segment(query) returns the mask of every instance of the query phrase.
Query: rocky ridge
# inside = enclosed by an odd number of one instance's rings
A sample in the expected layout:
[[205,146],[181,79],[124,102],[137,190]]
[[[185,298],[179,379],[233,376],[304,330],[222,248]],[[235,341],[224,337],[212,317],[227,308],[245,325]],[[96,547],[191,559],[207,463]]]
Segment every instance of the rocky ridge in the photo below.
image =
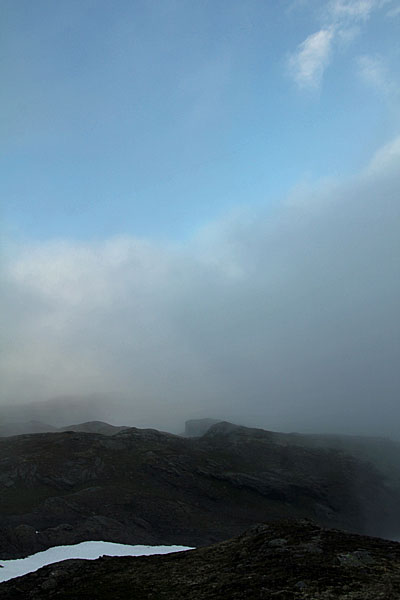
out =
[[46,433],[0,439],[0,558],[18,558],[59,544],[71,544],[90,539],[135,544],[173,544],[201,546],[220,541],[241,533],[254,523],[290,517],[316,519],[320,524],[376,535],[391,535],[399,525],[397,511],[399,497],[387,486],[381,474],[370,464],[336,450],[305,447],[284,442],[271,432],[218,423],[200,438],[185,438],[153,430],[126,429],[110,436],[80,432]]

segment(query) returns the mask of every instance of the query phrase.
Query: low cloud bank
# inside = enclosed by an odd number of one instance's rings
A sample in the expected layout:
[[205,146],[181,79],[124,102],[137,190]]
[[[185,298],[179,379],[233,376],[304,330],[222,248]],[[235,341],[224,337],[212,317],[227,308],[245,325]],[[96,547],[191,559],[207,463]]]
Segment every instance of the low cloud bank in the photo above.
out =
[[35,401],[61,395],[82,396],[93,394],[102,396],[102,413],[112,421],[177,430],[186,418],[211,416],[274,429],[309,431],[317,430],[396,435],[400,415],[399,396],[400,321],[398,316],[400,291],[399,242],[400,137],[381,150],[366,169],[353,180],[324,182],[296,192],[272,215],[262,211],[237,213],[204,229],[185,245],[160,244],[149,240],[122,237],[95,243],[55,241],[6,247],[1,268],[2,357],[1,361],[2,405]]

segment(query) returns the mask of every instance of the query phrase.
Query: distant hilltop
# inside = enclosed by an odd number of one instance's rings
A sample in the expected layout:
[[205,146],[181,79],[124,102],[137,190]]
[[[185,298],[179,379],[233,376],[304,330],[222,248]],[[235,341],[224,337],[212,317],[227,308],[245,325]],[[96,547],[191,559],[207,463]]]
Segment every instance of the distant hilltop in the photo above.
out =
[[113,435],[128,428],[124,426],[114,426],[101,421],[91,421],[83,423],[70,425],[65,427],[58,428],[49,424],[34,420],[31,420],[26,422],[4,423],[0,425],[0,437],[9,437],[17,435],[21,435],[54,432],[64,432],[69,431],[91,433],[106,435]]
[[185,421],[185,430],[184,435],[187,437],[198,437],[204,435],[210,428],[223,420],[223,419],[204,418],[202,419],[193,419]]

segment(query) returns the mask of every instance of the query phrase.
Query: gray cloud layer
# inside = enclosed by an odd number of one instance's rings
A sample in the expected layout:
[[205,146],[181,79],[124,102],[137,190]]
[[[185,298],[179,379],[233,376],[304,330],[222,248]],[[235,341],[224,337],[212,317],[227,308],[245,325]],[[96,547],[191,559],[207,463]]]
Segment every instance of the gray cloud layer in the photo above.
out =
[[399,138],[379,152],[365,171],[347,183],[327,182],[296,193],[274,214],[237,214],[208,227],[184,246],[160,245],[150,241],[123,237],[98,243],[51,242],[8,248],[3,260],[1,305],[3,341],[1,368],[2,403],[31,401],[64,394],[79,395],[98,393],[109,398],[109,420],[126,419],[141,426],[179,429],[184,418],[215,416],[273,429],[310,431],[315,430],[396,434],[399,417],[399,373],[400,337],[399,324],[400,258],[399,228],[400,142]]

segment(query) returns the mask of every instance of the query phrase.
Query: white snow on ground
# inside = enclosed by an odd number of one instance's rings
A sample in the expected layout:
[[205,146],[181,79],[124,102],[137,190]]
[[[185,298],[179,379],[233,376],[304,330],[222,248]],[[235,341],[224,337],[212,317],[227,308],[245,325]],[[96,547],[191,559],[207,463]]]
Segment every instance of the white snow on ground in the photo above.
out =
[[88,541],[74,545],[53,547],[22,559],[10,560],[0,560],[0,582],[2,582],[33,572],[42,567],[56,562],[68,559],[87,559],[91,560],[96,559],[104,555],[113,556],[136,556],[158,554],[164,554],[192,549],[191,547],[177,546],[154,546],[136,545],[136,546],[100,541]]

